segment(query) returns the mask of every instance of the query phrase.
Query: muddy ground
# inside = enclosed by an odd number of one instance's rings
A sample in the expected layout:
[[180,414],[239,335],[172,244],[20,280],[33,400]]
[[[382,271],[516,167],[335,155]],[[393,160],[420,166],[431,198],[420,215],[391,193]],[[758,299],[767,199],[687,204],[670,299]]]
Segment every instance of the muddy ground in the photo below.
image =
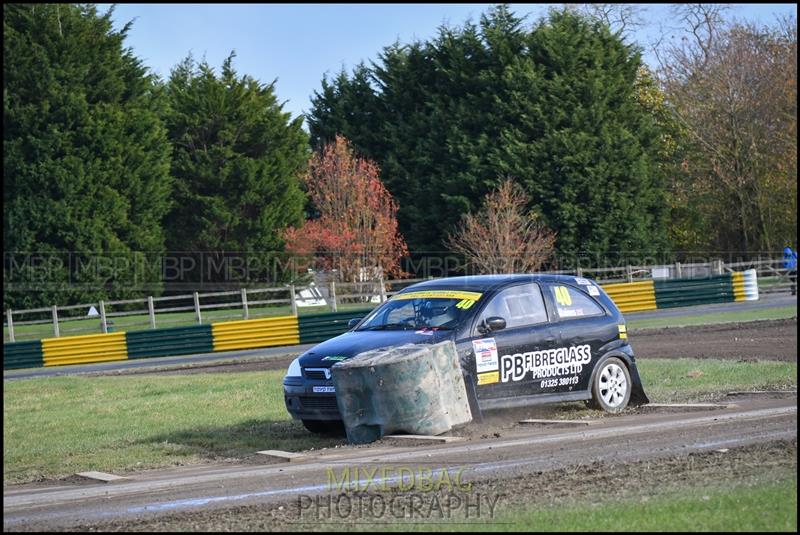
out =
[[[744,360],[748,361],[767,360],[797,362],[797,318],[788,319],[698,326],[630,330],[629,337],[637,358],[690,358]],[[91,375],[168,374],[218,373],[275,370],[285,370],[296,355],[288,354],[261,360],[249,360],[242,362],[216,363],[186,366],[181,368],[149,369],[138,369],[104,372]]]
[[637,357],[642,358],[703,358],[745,360],[773,360],[791,362],[797,362],[797,318],[790,319],[682,327],[633,330],[629,336]]
[[[474,481],[469,492],[474,496],[485,496],[494,503],[491,516],[484,512],[479,519],[465,519],[463,511],[455,512],[451,518],[441,518],[435,509],[429,518],[430,522],[478,522],[492,524],[492,516],[519,509],[627,500],[646,502],[666,495],[696,490],[726,488],[786,480],[797,472],[797,442],[780,441],[631,462],[591,462],[551,471],[544,471],[511,479]],[[207,531],[284,531],[288,530],[323,531],[342,528],[346,520],[337,517],[336,509],[306,507],[298,499],[285,502],[242,506],[218,510],[184,512],[143,519],[95,523],[71,526],[69,530],[112,531],[165,531],[180,530]],[[409,520],[374,515],[379,510],[365,505],[360,508],[358,523],[374,522],[402,526]],[[360,493],[358,504],[375,504],[379,500],[397,500],[397,493]],[[440,502],[445,504],[452,494],[443,490],[438,493]]]

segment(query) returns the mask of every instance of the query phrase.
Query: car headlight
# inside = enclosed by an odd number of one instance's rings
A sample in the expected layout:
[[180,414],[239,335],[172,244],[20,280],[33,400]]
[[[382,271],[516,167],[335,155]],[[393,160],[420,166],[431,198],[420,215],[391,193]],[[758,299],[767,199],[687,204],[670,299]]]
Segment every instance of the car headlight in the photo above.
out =
[[287,372],[287,377],[301,377],[301,369],[299,361],[301,359],[298,357],[291,362]]

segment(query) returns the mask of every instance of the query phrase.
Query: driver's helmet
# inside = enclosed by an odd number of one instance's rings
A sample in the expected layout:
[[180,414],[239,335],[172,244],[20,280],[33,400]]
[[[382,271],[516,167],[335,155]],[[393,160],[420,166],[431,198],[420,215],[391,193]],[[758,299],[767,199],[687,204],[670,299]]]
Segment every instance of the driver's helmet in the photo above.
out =
[[441,326],[458,318],[458,311],[456,310],[455,303],[449,306],[441,305],[437,305],[435,302],[429,301],[422,306],[421,314],[428,326],[433,327]]

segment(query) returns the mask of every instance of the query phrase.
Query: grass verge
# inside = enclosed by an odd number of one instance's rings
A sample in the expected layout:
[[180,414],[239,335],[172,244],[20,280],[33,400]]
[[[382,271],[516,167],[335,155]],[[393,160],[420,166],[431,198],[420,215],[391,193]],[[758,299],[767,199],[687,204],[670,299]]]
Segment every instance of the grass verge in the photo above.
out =
[[281,382],[284,371],[277,370],[252,373],[109,377],[56,377],[13,382],[4,384],[4,482],[20,482],[63,477],[82,470],[122,471],[242,457],[263,449],[302,450],[340,443],[342,439],[313,436],[298,422],[292,421],[285,409]]
[[626,324],[631,330],[641,329],[675,327],[736,322],[797,318],[797,306],[787,306],[773,308],[724,312],[697,312],[693,313],[687,312],[686,315],[657,318],[637,319],[635,314],[626,315]]
[[797,483],[795,478],[788,478],[782,481],[755,485],[741,485],[725,488],[705,488],[685,490],[644,500],[629,500],[527,509],[501,514],[489,522],[454,526],[436,524],[425,527],[437,531],[542,531],[551,532],[574,531],[579,532],[662,531],[698,532],[715,531],[725,532],[752,531],[780,531],[795,532],[797,528]]
[[751,362],[709,359],[639,359],[637,365],[645,391],[651,401],[655,403],[706,401],[718,399],[729,391],[736,390],[784,390],[797,387],[797,363],[766,361]]

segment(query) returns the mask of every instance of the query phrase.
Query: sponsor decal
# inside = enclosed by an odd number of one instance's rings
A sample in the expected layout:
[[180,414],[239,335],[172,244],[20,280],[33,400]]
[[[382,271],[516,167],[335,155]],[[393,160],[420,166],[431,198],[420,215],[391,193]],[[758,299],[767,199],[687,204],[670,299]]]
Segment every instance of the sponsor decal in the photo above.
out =
[[587,279],[580,277],[575,277],[575,282],[580,285],[591,285],[591,281],[590,281]]
[[619,338],[622,339],[626,340],[627,339],[627,335],[626,326],[623,324],[619,324],[621,325],[618,325],[619,334]]
[[321,359],[323,361],[343,361],[347,359],[349,357],[343,356],[327,356]]
[[335,387],[333,386],[315,386],[311,388],[314,393],[335,393]]
[[483,385],[497,383],[499,382],[499,372],[495,371],[496,372],[490,372],[478,374],[478,385]]
[[578,375],[582,372],[583,366],[591,362],[591,347],[587,344],[577,346],[563,347],[554,349],[505,355],[500,358],[500,378],[503,383],[511,381],[516,382],[525,379],[537,379],[571,375]]
[[599,290],[596,286],[592,285],[587,285],[587,289],[590,295],[595,296],[599,296],[600,294]]
[[458,299],[464,301],[470,301],[474,302],[480,299],[482,294],[477,292],[473,292],[450,290],[431,290],[427,291],[418,291],[399,294],[396,295],[392,298],[398,300],[423,299]]
[[497,346],[494,338],[489,338],[485,339],[475,340],[472,343],[475,354],[476,362],[476,370],[478,374],[490,371],[497,371],[499,367]]

